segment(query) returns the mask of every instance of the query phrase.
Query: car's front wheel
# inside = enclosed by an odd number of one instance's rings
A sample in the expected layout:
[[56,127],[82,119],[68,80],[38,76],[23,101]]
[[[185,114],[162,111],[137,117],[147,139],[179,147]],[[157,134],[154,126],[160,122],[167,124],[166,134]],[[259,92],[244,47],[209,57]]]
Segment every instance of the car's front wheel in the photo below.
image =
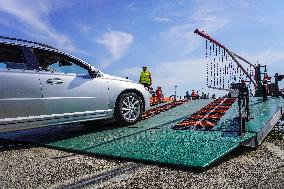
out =
[[141,120],[143,109],[143,103],[139,96],[136,94],[132,92],[128,92],[121,95],[120,95],[116,104],[115,111],[115,118],[120,124],[125,125],[129,125],[137,123],[140,119]]

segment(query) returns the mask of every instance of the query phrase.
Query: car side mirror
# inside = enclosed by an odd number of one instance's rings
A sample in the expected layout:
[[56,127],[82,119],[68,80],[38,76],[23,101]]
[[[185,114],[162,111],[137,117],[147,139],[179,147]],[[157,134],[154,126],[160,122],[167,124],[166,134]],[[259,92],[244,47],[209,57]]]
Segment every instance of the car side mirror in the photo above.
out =
[[96,78],[97,77],[101,77],[101,73],[95,70],[89,70],[89,76]]

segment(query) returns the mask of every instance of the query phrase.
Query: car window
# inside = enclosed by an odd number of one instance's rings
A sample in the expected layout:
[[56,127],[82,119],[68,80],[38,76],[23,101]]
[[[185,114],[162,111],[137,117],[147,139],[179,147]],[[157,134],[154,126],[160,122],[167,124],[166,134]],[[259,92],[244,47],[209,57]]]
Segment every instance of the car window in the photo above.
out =
[[56,62],[58,63],[55,63],[51,65],[48,66],[53,70],[56,70],[57,72],[66,73],[71,73],[84,74],[88,74],[88,71],[77,65],[71,62],[67,62],[70,64],[63,64],[60,62]]
[[0,69],[27,69],[27,65],[25,61],[24,56],[20,48],[16,46],[6,45],[1,45],[0,48]]
[[64,55],[60,55],[53,53],[51,53],[43,51],[36,49],[34,49],[33,52],[37,58],[40,66],[42,69],[43,70],[52,72],[69,73],[84,74],[88,74],[88,70],[85,69],[81,67],[72,61],[72,59],[62,56]]

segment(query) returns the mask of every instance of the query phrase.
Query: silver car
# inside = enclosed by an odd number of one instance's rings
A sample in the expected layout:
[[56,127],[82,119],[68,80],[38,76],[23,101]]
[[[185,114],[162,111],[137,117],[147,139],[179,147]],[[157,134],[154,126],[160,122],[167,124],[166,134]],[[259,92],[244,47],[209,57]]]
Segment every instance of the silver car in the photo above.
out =
[[4,37],[0,37],[0,78],[0,132],[18,130],[53,125],[102,119],[109,119],[114,118],[123,125],[128,125],[133,124],[140,120],[142,113],[150,107],[150,95],[144,86],[127,79],[111,76],[103,73],[87,63],[71,55],[49,46],[39,43],[18,39]]

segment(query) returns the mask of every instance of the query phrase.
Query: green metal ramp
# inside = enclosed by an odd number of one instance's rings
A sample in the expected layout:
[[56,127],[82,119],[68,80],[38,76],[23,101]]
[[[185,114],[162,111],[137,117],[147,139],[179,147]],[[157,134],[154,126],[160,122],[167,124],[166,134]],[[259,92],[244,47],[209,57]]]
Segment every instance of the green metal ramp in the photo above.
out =
[[124,127],[120,128],[114,127],[96,130],[96,125],[87,133],[82,127],[78,127],[73,126],[69,128],[65,126],[59,127],[51,127],[18,132],[6,133],[4,137],[1,133],[0,137],[16,140],[41,144],[55,148],[63,149],[77,152],[109,157],[146,162],[171,165],[188,168],[204,168],[208,166],[242,144],[242,143],[251,139],[256,134],[248,133],[241,137],[224,134],[223,130],[207,131],[185,130],[181,131],[171,129],[174,125],[208,104],[210,100],[196,100],[184,104],[146,120],[140,122],[130,127]]
[[[252,147],[256,147],[261,144],[264,139],[271,130],[274,125],[278,122],[282,115],[282,108],[284,104],[283,98],[269,97],[267,101],[263,102],[261,97],[255,97],[250,99],[250,104],[249,106],[252,119],[245,124],[246,132],[245,134],[248,135],[250,134],[254,136],[251,140],[245,142],[243,145]],[[214,131],[221,131],[227,136],[233,133],[239,129],[234,120],[238,115],[238,106],[236,102],[225,115],[223,118],[214,129]]]
[[[238,139],[240,140],[230,140],[230,138],[223,138],[217,133],[215,133],[209,137],[208,134],[202,133],[185,133],[181,131],[165,130],[150,130],[152,131],[147,131],[114,141],[101,145],[84,149],[85,152],[105,156],[148,162],[172,165],[189,168],[203,168],[208,166],[212,163],[239,146],[241,142],[248,138]],[[223,139],[214,140],[216,136]],[[58,147],[58,144],[54,145]]]

